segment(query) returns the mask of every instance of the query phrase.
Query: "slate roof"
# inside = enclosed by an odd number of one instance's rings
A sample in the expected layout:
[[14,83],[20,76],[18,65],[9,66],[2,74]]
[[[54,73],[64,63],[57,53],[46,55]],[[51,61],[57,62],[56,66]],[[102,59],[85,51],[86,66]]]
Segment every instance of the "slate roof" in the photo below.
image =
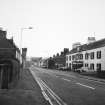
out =
[[59,64],[65,64],[65,60],[66,60],[65,56],[57,56],[53,58],[54,61]]
[[20,52],[19,48],[17,47],[13,41],[13,39],[7,39],[5,34],[7,33],[4,31],[2,32],[0,29],[0,57],[15,57],[16,53],[16,51]]
[[75,52],[80,52],[88,50],[96,49],[97,48],[104,47],[105,45],[105,38],[100,40],[99,40],[89,44],[84,44],[78,47],[71,50],[70,51],[67,55],[70,54],[77,53]]

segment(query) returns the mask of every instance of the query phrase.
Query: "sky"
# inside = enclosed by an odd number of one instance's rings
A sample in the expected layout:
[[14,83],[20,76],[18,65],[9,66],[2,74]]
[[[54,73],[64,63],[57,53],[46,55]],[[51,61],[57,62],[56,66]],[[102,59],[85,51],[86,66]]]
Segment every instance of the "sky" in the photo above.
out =
[[[11,39],[12,35],[16,44],[19,48],[23,47],[27,47],[28,49],[27,56],[40,57],[47,57],[52,56],[57,53],[59,53],[65,48],[73,49],[72,48],[72,44],[76,42],[87,43],[87,38],[91,36],[95,36],[97,41],[98,40],[104,38],[105,38],[105,0],[0,0],[0,25],[3,29],[7,30],[8,34],[7,37]],[[22,28],[27,28],[31,26],[34,29],[25,29],[21,31]],[[21,37],[22,35],[22,39],[21,41]]]

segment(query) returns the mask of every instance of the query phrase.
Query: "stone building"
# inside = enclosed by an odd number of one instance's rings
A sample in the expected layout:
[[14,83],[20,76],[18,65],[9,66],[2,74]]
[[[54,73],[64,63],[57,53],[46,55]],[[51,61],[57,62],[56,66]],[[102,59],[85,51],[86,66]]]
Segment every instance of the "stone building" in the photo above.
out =
[[76,46],[70,50],[70,51],[66,56],[66,66],[72,69],[72,70],[75,69],[75,70],[79,68],[83,68],[86,71],[99,71],[97,72],[105,71],[105,39],[103,39],[96,41],[95,38],[88,38],[88,42],[87,43],[82,45]]

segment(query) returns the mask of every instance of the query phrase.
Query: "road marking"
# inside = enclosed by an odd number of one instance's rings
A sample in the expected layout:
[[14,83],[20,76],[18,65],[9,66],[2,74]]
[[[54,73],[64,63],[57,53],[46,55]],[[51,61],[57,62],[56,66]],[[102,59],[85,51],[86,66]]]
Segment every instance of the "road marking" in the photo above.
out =
[[39,78],[37,78],[34,72],[35,71],[30,70],[34,78],[38,84],[41,89],[43,97],[48,101],[49,101],[50,105],[54,105],[53,104],[48,96],[45,91],[42,85],[39,81]]
[[71,80],[63,78],[62,79],[69,82],[71,81]]
[[76,83],[76,84],[89,88],[94,90],[96,88],[94,88],[90,86],[79,83]]
[[78,78],[74,75],[68,74],[64,74],[64,76],[75,78]]
[[56,101],[59,105],[67,105],[60,97],[51,90],[52,89],[48,87],[45,82],[41,80],[42,84],[47,88],[50,94]]
[[81,77],[82,79],[86,79],[86,80],[99,83],[104,84],[105,84],[105,82],[103,82],[99,80],[95,80],[94,78],[92,79],[88,77],[88,78]]
[[[44,98],[48,101],[48,100],[51,105],[68,105],[65,102],[64,103],[62,99],[61,100],[59,96],[56,95],[55,93],[46,85],[46,83],[36,76],[36,74],[34,73],[34,71],[30,70],[34,78],[35,79],[40,87]],[[48,94],[50,94],[48,95]],[[49,96],[49,95],[51,95]]]

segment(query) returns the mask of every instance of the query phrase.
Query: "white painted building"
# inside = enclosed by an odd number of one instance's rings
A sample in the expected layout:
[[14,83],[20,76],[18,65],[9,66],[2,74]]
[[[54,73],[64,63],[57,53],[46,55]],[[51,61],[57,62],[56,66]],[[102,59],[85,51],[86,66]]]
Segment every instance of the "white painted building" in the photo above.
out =
[[[89,38],[88,39],[88,43],[83,45],[78,46],[72,49],[66,56],[66,65],[68,68],[75,69],[75,70],[82,67],[84,70],[89,71],[104,71],[105,69],[105,39],[100,40],[96,41],[95,42],[95,38]],[[93,39],[93,41],[91,40]]]

